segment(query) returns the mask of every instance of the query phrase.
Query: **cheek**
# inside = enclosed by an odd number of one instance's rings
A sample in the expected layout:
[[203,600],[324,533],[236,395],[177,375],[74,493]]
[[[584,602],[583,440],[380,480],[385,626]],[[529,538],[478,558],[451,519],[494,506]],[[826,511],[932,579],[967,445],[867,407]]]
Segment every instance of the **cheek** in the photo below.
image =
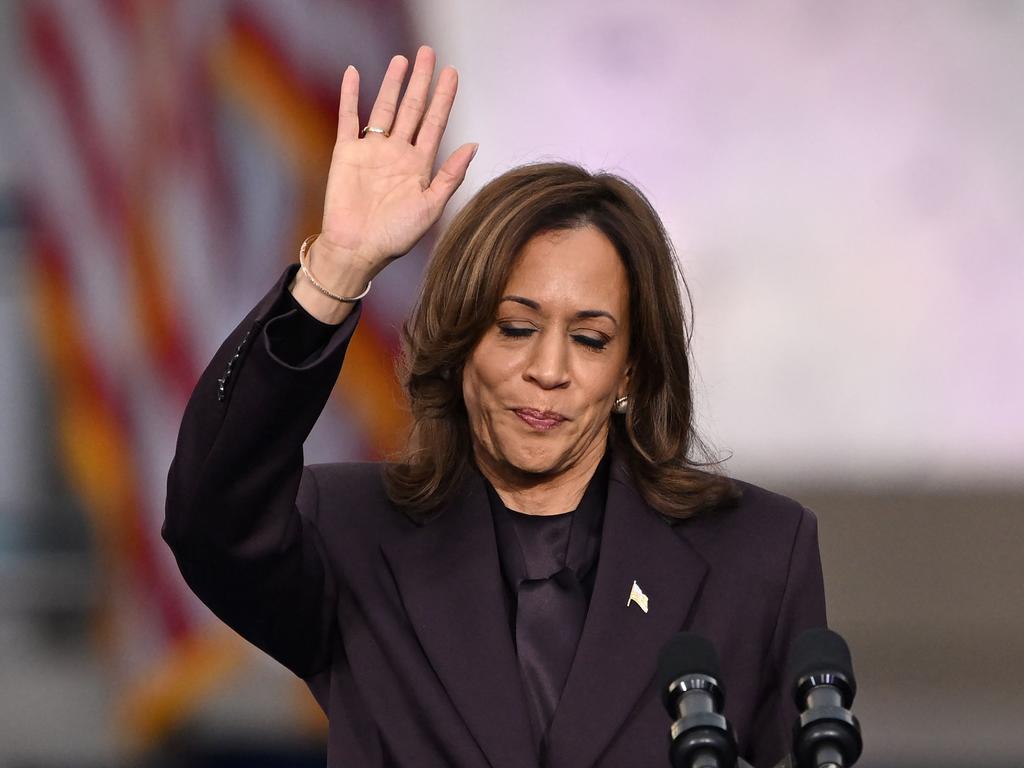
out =
[[627,380],[627,366],[624,360],[618,359],[600,360],[580,373],[580,379],[585,382],[588,389],[588,399],[595,403],[599,401],[612,400],[616,397]]
[[476,421],[480,406],[479,397],[479,381],[475,371],[468,365],[464,370],[462,380],[462,393],[465,406],[467,412],[471,423]]
[[476,349],[466,363],[463,375],[463,394],[468,406],[471,400],[478,407],[485,407],[494,400],[509,378],[513,364],[510,356],[493,347],[488,340],[484,340]]
[[485,418],[495,399],[494,390],[497,385],[487,370],[482,368],[471,359],[464,369],[462,381],[462,389],[463,397],[470,423],[479,426]]

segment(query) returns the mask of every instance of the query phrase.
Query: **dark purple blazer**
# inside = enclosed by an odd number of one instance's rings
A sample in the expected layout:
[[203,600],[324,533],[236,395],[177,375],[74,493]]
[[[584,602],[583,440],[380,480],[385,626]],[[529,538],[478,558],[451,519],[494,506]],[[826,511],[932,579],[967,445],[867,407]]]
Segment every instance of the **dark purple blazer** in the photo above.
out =
[[[334,464],[303,468],[302,446],[337,378],[359,311],[340,326],[324,347],[303,350],[302,319],[286,294],[291,268],[221,347],[188,402],[170,475],[163,533],[189,586],[226,623],[306,680],[329,719],[329,766],[502,767],[537,766],[505,604],[494,529],[483,482],[477,474],[469,478],[452,503],[427,524],[416,524],[389,503],[382,488],[380,464]],[[781,670],[790,641],[805,628],[825,625],[824,598],[814,516],[796,502],[745,483],[738,507],[669,525],[645,504],[621,463],[612,465],[595,586],[575,660],[550,730],[546,765],[556,768],[667,766],[668,720],[653,680],[658,650],[674,633],[688,628],[711,639],[721,656],[728,717],[735,727],[743,756],[756,765],[773,765],[786,751],[795,712]],[[648,613],[626,603],[635,580],[650,599]]]

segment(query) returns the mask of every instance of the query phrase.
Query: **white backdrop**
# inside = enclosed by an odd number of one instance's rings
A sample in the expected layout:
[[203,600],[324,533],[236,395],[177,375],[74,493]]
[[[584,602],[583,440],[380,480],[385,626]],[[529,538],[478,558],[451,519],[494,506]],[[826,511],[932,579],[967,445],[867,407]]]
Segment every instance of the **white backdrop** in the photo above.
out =
[[650,196],[674,238],[694,295],[703,428],[736,474],[770,482],[779,478],[832,482],[904,481],[940,485],[992,480],[1019,483],[1024,460],[1024,2],[693,3],[460,0],[417,4],[419,27],[444,61],[461,69],[460,95],[449,130],[450,146],[473,139],[482,146],[457,204],[490,178],[516,163],[555,156],[618,172],[637,182]]

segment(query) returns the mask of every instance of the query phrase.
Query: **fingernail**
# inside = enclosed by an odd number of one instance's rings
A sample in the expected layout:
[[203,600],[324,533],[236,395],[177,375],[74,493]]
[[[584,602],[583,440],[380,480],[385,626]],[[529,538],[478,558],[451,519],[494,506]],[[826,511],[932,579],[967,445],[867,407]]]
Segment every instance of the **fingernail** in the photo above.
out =
[[472,161],[475,157],[479,148],[479,144],[475,144],[472,151],[470,159]]

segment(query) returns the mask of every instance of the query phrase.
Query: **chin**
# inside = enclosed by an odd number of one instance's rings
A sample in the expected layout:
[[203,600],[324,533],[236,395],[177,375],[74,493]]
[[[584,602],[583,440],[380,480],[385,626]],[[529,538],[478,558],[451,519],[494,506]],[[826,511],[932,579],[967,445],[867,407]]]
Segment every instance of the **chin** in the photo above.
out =
[[505,460],[508,465],[516,471],[523,474],[541,476],[556,473],[560,469],[561,457],[548,454],[516,454],[514,455],[506,455]]

